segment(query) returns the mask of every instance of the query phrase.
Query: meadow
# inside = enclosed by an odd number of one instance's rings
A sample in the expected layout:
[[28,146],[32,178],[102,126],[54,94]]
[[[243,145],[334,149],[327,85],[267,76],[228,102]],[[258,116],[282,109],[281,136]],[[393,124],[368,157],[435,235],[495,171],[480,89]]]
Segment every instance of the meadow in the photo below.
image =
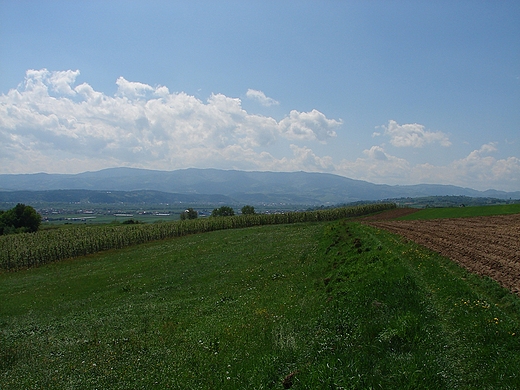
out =
[[427,208],[419,210],[415,213],[398,218],[400,220],[422,220],[452,218],[474,217],[481,216],[507,215],[520,213],[520,203],[516,203],[514,204],[482,206],[458,207]]
[[520,299],[488,278],[478,277],[457,266],[454,262],[394,234],[347,220],[258,226],[188,235],[108,251],[0,275],[0,389],[167,389],[351,389],[370,388],[403,389],[429,388],[434,389],[515,389],[520,385]]

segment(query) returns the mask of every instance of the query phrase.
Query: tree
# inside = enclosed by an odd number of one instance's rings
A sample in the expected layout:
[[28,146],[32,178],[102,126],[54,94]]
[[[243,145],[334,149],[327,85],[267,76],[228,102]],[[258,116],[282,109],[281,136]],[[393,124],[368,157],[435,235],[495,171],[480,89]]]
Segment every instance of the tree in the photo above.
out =
[[254,207],[249,205],[246,205],[241,208],[241,213],[245,215],[251,215],[256,214]]
[[21,232],[33,232],[37,231],[41,223],[41,217],[33,207],[18,203],[15,207],[0,214],[0,234],[16,233]]
[[212,217],[227,216],[231,216],[235,215],[235,213],[233,209],[231,207],[227,206],[222,206],[219,208],[217,208],[212,211],[211,215]]
[[189,208],[180,214],[180,219],[183,220],[190,219],[194,219],[198,218],[198,212],[196,211],[192,208]]

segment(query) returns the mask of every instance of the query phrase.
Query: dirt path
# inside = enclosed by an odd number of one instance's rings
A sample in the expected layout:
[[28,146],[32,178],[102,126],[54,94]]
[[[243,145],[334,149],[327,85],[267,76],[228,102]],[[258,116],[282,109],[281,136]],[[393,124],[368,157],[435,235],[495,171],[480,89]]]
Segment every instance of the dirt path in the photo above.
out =
[[482,275],[487,275],[520,296],[520,214],[500,216],[409,221],[365,221],[369,225],[396,233],[425,246],[455,261],[470,271]]

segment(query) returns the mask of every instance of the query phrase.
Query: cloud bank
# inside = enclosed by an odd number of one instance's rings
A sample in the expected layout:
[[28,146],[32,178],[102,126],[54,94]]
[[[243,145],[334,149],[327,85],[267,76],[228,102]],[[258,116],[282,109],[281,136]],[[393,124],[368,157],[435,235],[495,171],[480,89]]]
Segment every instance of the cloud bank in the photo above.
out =
[[[0,97],[0,131],[3,166],[14,172],[22,159],[21,169],[55,169],[60,160],[69,162],[68,169],[81,169],[85,161],[95,166],[136,165],[166,169],[172,169],[189,166],[213,166],[258,169],[275,169],[281,162],[265,149],[284,140],[314,142],[323,142],[336,135],[335,130],[341,125],[341,121],[329,119],[319,111],[301,112],[294,110],[280,122],[271,117],[248,113],[242,108],[240,99],[227,97],[221,94],[213,94],[204,102],[183,92],[173,93],[163,86],[154,87],[142,83],[129,81],[121,77],[116,80],[117,90],[113,97],[94,90],[87,82],[74,86],[79,71],[50,71],[43,69],[27,71],[24,83]],[[260,91],[253,91],[253,96],[265,102],[273,103]],[[39,165],[47,154],[49,158],[47,164]]]
[[[118,166],[126,166],[170,170],[189,167],[254,170],[331,172],[354,178],[388,184],[435,183],[462,185],[479,189],[495,188],[509,190],[520,190],[520,161],[518,157],[494,158],[499,149],[498,143],[489,143],[447,165],[413,164],[401,157],[389,154],[384,144],[361,147],[358,158],[348,159],[343,156],[321,155],[314,150],[327,150],[329,141],[337,142],[339,132],[345,133],[342,120],[329,118],[318,110],[303,112],[292,109],[281,120],[248,112],[242,106],[241,100],[216,93],[211,95],[204,101],[183,92],[170,92],[166,86],[152,86],[120,77],[116,80],[117,90],[113,96],[95,90],[87,83],[76,84],[79,70],[53,71],[41,70],[27,70],[25,79],[18,87],[0,96],[0,173],[62,172],[72,173]],[[390,119],[374,136],[388,139],[392,147],[402,148],[451,147],[451,142],[446,134],[440,131],[431,131],[421,124],[402,124]],[[249,89],[245,96],[265,106],[279,104],[260,91]]]

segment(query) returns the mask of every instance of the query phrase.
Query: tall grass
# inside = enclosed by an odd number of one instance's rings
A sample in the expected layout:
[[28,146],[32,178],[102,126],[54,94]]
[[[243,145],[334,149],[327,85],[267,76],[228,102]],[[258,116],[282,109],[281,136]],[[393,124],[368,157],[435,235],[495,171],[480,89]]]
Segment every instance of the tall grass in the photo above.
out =
[[369,214],[397,207],[392,203],[387,203],[304,212],[290,212],[282,214],[264,215],[266,214],[228,217],[209,218],[152,224],[145,224],[118,226],[109,225],[99,226],[77,226],[64,229],[47,230],[31,233],[4,236],[0,236],[0,269],[13,270],[38,266],[52,262],[112,249],[118,249],[146,242],[218,230],[277,224],[283,224],[305,222],[328,221]]

